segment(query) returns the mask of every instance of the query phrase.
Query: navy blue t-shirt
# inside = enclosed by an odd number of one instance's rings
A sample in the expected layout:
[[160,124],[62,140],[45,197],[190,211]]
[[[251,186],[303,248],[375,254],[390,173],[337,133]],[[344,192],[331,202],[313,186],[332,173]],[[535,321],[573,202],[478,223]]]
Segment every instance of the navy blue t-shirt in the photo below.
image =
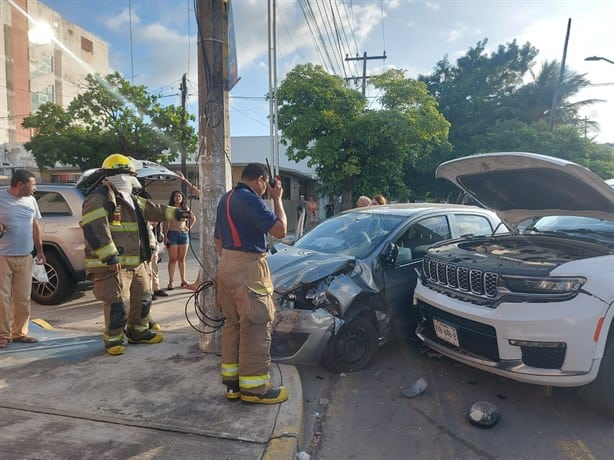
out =
[[[235,188],[224,195],[221,199],[217,207],[214,237],[222,240],[222,247],[226,249],[239,250],[246,252],[263,253],[267,251],[267,233],[278,220],[278,216],[267,208],[264,201],[253,190],[243,183],[239,182]],[[230,200],[230,213],[241,242],[239,247],[234,246],[230,226],[228,222],[226,208],[228,196],[234,191]]]

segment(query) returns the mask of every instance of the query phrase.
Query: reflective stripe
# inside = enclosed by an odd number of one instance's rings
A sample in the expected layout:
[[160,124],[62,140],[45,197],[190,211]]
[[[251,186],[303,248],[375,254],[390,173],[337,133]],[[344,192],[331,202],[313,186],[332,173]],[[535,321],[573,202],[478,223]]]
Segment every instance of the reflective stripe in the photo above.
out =
[[259,295],[264,296],[268,295],[273,293],[273,289],[270,289],[266,287],[263,287],[256,289],[249,287],[248,288],[249,290]]
[[226,364],[222,363],[221,368],[221,375],[224,377],[234,377],[238,376],[239,372],[239,367],[238,363],[234,364]]
[[108,244],[94,251],[94,252],[97,256],[100,259],[105,259],[110,256],[118,254],[118,250],[113,242],[112,242]]
[[270,380],[270,375],[268,372],[267,374],[258,376],[239,376],[239,384],[241,388],[253,388],[268,384]]
[[137,203],[139,207],[141,210],[145,210],[146,204],[147,204],[147,200],[144,198],[140,196],[138,196],[137,199]]
[[124,337],[124,333],[119,333],[121,334],[110,336],[112,335],[103,334],[103,341],[106,342],[123,342]]
[[107,218],[108,216],[107,210],[105,208],[101,207],[91,211],[83,215],[82,218],[83,225],[85,225],[90,223],[95,220],[102,218]]
[[[139,256],[119,256],[118,258],[121,265],[125,267],[128,266],[138,266],[141,262]],[[98,259],[86,258],[86,268],[101,268],[108,266],[102,260]]]
[[138,232],[138,223],[136,222],[121,222],[121,224],[119,225],[114,225],[110,226],[111,232]]

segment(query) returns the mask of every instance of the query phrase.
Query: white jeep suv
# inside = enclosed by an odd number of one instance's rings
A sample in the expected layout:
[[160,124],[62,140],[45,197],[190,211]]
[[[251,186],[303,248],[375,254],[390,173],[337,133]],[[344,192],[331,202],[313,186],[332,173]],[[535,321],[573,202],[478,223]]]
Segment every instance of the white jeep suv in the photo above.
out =
[[493,153],[462,158],[444,163],[437,169],[436,176],[453,182],[482,204],[496,212],[512,233],[487,237],[465,238],[433,245],[423,259],[421,275],[414,293],[414,306],[418,308],[422,319],[416,335],[428,346],[451,358],[480,369],[527,383],[557,386],[581,386],[591,383],[590,393],[609,412],[614,414],[614,307],[614,190],[600,178],[585,168],[565,160],[529,153]]

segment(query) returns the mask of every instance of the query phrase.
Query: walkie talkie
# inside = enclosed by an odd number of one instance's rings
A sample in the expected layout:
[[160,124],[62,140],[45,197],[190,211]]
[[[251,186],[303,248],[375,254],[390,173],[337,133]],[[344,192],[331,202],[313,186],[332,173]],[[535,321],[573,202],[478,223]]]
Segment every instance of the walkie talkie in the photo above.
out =
[[275,183],[276,183],[275,179],[273,176],[272,171],[268,158],[265,158],[268,169],[269,175],[269,185],[273,188],[275,187]]

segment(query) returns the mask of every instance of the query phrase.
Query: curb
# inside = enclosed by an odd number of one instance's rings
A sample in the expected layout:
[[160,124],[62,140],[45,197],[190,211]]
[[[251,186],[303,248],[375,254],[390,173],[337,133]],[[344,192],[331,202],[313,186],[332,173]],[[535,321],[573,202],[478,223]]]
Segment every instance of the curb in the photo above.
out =
[[270,438],[268,444],[262,457],[263,460],[295,459],[300,445],[302,441],[303,427],[303,396],[302,385],[298,371],[295,366],[279,364],[274,364],[279,367],[280,372],[282,376],[282,384],[287,387],[293,389],[289,396],[288,400],[282,403]]
[[48,322],[43,319],[42,319],[36,318],[38,319],[31,319],[31,322],[35,324],[44,329],[50,330],[54,330],[53,326],[51,326]]

